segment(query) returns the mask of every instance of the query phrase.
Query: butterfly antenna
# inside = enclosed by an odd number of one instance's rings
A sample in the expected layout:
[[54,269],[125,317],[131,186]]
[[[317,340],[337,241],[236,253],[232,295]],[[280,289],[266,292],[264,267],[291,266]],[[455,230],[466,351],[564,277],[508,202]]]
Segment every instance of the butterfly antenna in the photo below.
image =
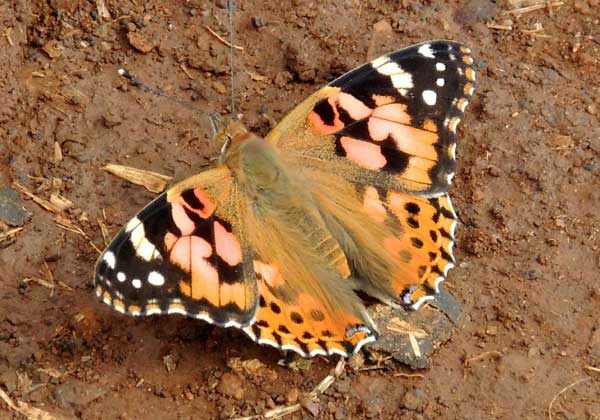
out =
[[208,114],[207,111],[186,101],[181,100],[175,97],[171,96],[167,94],[163,91],[158,88],[151,86],[147,84],[137,77],[133,75],[126,69],[121,68],[117,71],[121,76],[128,80],[131,85],[153,95],[167,99],[176,103],[188,109],[206,114]]
[[235,86],[234,59],[234,10],[235,6],[234,4],[234,0],[228,0],[227,4],[229,21],[230,45],[230,59],[229,57],[230,65],[231,103],[231,107],[232,117],[236,119],[235,94]]

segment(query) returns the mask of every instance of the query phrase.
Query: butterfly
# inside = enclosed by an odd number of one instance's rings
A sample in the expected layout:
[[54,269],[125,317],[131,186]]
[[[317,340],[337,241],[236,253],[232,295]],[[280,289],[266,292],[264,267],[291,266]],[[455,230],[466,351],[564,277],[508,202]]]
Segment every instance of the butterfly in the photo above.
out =
[[288,114],[264,139],[247,131],[239,120],[211,115],[215,143],[220,154],[217,166],[180,182],[156,198],[127,223],[97,260],[94,289],[98,297],[117,311],[131,315],[181,314],[221,326],[239,328],[255,341],[310,357],[317,355],[351,355],[380,334],[356,292],[363,292],[390,305],[416,309],[434,298],[455,261],[452,251],[457,220],[448,192],[456,167],[455,153],[458,125],[475,88],[474,62],[469,49],[457,42],[438,40],[415,45],[378,58],[347,73],[316,92]]

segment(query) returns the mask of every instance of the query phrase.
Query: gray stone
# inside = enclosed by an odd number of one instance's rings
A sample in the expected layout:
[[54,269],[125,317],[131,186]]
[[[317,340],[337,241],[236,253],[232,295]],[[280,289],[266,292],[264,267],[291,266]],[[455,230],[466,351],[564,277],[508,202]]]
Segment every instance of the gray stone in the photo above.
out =
[[20,203],[19,193],[9,188],[0,188],[0,220],[10,226],[14,226],[18,227],[23,226],[28,219],[30,215]]
[[99,386],[91,384],[87,384],[78,380],[73,379],[57,387],[54,394],[56,401],[62,406],[66,408],[71,407],[77,407],[84,406],[97,399],[103,396],[107,391]]

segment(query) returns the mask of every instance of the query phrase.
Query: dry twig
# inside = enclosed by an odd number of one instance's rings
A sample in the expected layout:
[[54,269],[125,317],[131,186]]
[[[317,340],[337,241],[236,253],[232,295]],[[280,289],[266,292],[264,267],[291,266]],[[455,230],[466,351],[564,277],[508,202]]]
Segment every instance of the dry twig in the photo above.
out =
[[554,396],[551,401],[548,407],[548,415],[550,420],[552,420],[553,416],[552,415],[552,409],[553,405],[560,395],[561,395],[570,389],[584,382],[590,381],[592,378],[588,377],[586,378],[582,378],[576,381],[565,387]]
[[54,221],[58,227],[62,229],[81,236],[85,238],[95,251],[99,254],[102,252],[93,242],[89,237],[80,227],[76,225],[68,219],[64,217],[60,217],[62,216],[58,214]]
[[600,376],[600,368],[589,366],[584,366],[584,369],[588,374],[593,375]]
[[153,172],[117,164],[108,164],[101,168],[116,176],[126,180],[134,184],[143,186],[145,188],[149,191],[155,193],[160,193],[166,188],[167,182],[171,180],[172,177]]
[[62,211],[61,207],[45,199],[38,197],[25,187],[14,181],[13,185],[17,190],[29,197],[38,205],[46,210],[54,213],[58,213]]
[[112,17],[111,16],[105,4],[104,0],[96,0],[96,4],[98,15],[103,19],[108,20]]
[[8,406],[12,410],[22,415],[26,418],[30,420],[60,420],[64,418],[56,416],[49,413],[40,409],[34,407],[22,401],[18,401],[14,402],[1,388],[0,390],[0,397]]
[[7,40],[8,44],[12,47],[14,47],[15,44],[14,43],[11,36],[12,30],[12,28],[8,28],[4,31],[3,35]]
[[512,31],[513,29],[512,25],[503,25],[491,23],[489,23],[485,25],[491,29],[501,30]]
[[185,65],[185,64],[181,63],[180,66],[181,69],[186,75],[189,79],[193,80],[195,79],[191,73],[189,71]]
[[0,234],[0,241],[11,237],[15,235],[24,229],[23,227],[18,227],[7,231]]
[[516,9],[505,11],[502,13],[509,14],[519,16],[533,11],[546,8],[550,9],[552,7],[560,7],[565,3],[562,1],[555,1],[553,2],[549,1],[545,1],[540,3],[533,5]]
[[394,377],[401,377],[413,379],[412,378],[424,379],[425,377],[424,375],[420,374],[410,374],[399,372],[393,374]]
[[243,52],[244,48],[238,45],[233,45],[222,37],[220,35],[207,25],[203,26],[214,36],[220,41],[226,45],[230,47],[232,47]]
[[108,229],[104,223],[99,217],[97,220],[103,238],[103,242],[104,246],[108,246],[109,242],[110,235]]
[[464,365],[467,366],[477,361],[478,361],[490,358],[496,359],[500,359],[502,357],[502,353],[498,351],[489,351],[480,354],[476,356],[469,358],[465,360]]

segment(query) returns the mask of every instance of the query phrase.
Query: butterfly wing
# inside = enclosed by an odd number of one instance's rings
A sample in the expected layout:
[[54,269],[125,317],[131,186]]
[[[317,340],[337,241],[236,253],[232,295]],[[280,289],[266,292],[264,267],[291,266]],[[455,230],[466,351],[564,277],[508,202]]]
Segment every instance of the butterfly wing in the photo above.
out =
[[[290,289],[286,286],[292,275],[282,271],[279,264],[256,261],[255,266],[259,280],[260,305],[256,321],[253,325],[247,327],[243,330],[249,337],[261,344],[267,344],[283,350],[292,350],[305,357],[336,354],[346,356],[356,353],[365,344],[375,341],[377,334],[375,327],[358,298],[340,276],[329,270],[308,271],[302,278],[307,287],[302,288],[299,293],[290,294]],[[330,286],[319,289],[311,286],[326,284]]]
[[352,183],[340,177],[317,170],[305,171],[308,180],[307,184],[320,208],[332,236],[338,240],[349,262],[353,287],[391,304],[399,304],[417,309],[426,301],[432,299],[439,291],[439,285],[456,262],[452,254],[456,217],[449,196],[445,194],[437,197],[420,197],[412,194]]
[[354,287],[390,303],[399,303],[417,308],[425,301],[433,298],[454,262],[452,251],[456,218],[448,193],[455,168],[456,129],[474,89],[475,75],[470,50],[458,43],[447,41],[433,41],[410,47],[376,59],[342,76],[307,99],[287,116],[266,138],[280,149],[289,166],[308,180],[307,185],[318,203],[330,231],[343,248],[351,268]]
[[167,313],[177,313],[200,319],[222,326],[245,327],[254,321],[258,306],[258,293],[251,252],[245,245],[245,227],[239,216],[239,197],[229,170],[223,166],[199,174],[180,183],[158,197],[130,220],[101,255],[96,266],[95,281],[96,295],[120,312],[135,315],[147,315]]
[[268,135],[267,139],[288,155],[300,160],[306,165],[313,165],[325,159],[333,172],[344,174],[346,179],[391,190],[413,192],[423,196],[439,195],[448,191],[455,169],[456,129],[474,89],[475,75],[470,50],[458,43],[447,41],[433,41],[409,47],[378,58],[349,72],[315,93],[296,108]]

